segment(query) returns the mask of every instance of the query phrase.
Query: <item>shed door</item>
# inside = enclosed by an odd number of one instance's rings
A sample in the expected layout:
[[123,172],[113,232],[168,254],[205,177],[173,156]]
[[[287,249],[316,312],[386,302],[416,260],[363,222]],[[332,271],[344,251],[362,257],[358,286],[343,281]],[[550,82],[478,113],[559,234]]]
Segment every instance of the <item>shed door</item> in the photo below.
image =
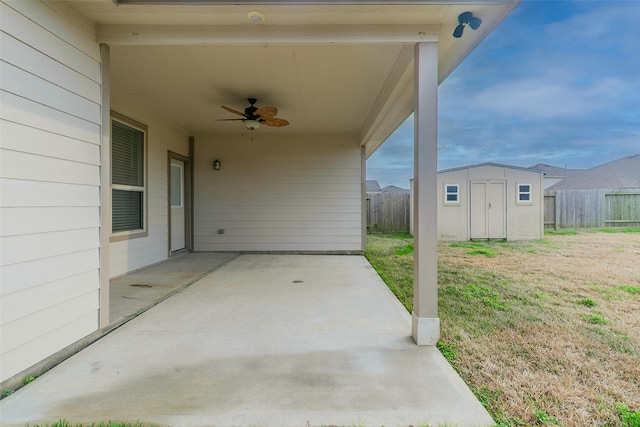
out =
[[505,181],[472,181],[470,193],[470,235],[471,239],[502,239],[506,238],[506,220]]

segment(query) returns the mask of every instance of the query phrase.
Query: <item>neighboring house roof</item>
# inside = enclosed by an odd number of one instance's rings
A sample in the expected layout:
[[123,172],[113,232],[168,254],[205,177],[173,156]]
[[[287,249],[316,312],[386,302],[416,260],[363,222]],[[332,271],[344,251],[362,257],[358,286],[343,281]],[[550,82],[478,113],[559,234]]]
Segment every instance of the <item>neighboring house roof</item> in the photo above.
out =
[[559,182],[548,188],[548,190],[566,190],[589,189],[619,189],[640,188],[640,154],[634,154],[593,168],[583,171],[580,173],[569,177]]
[[390,192],[399,193],[408,192],[411,190],[407,189],[405,189],[392,185],[391,185],[384,187],[382,190],[382,192]]
[[471,168],[483,167],[487,166],[504,167],[508,168],[542,173],[544,171],[531,168],[522,167],[509,165],[490,162],[485,163],[470,165],[442,170],[437,173],[440,173],[454,171]]
[[380,192],[381,190],[381,188],[377,180],[366,180],[366,192]]
[[571,169],[554,166],[540,163],[537,164],[532,166],[531,165],[530,169],[540,170],[543,171],[545,176],[550,177],[568,177],[574,175],[583,171],[583,169]]

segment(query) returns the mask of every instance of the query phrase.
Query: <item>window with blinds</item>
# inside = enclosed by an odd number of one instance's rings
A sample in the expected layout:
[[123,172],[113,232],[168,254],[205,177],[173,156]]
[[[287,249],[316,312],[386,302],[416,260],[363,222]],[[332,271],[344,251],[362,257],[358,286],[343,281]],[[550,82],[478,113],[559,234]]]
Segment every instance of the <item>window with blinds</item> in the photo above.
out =
[[121,121],[113,119],[112,124],[111,158],[112,176],[111,188],[112,192],[112,233],[118,233],[144,231],[145,225],[144,217],[145,187],[145,130],[131,126]]

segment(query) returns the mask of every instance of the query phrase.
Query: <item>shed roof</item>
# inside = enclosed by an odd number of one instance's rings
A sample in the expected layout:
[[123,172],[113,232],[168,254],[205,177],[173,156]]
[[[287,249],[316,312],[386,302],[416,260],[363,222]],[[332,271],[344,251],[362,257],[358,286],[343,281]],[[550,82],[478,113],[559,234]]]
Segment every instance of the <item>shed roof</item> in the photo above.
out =
[[589,189],[640,189],[640,154],[634,154],[584,171],[578,174],[571,176],[548,188],[550,190],[566,190]]
[[503,167],[513,169],[523,170],[525,171],[543,173],[544,171],[531,168],[522,167],[509,165],[490,162],[483,163],[453,168],[442,170],[437,173],[441,173],[448,172],[472,168],[484,167],[488,166]]

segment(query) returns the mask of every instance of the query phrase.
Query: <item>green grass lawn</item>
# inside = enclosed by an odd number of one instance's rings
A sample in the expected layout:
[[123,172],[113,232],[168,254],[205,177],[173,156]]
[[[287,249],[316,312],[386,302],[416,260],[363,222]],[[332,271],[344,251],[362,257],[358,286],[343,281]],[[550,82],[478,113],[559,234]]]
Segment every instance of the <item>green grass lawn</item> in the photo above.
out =
[[[573,231],[569,233],[551,233],[546,240],[518,242],[440,242],[438,252],[439,312],[442,330],[438,347],[494,418],[498,426],[608,426],[640,427],[640,335],[635,318],[640,300],[640,276],[631,264],[630,280],[624,283],[604,282],[597,277],[590,278],[583,268],[572,268],[571,261],[584,259],[583,252],[593,257],[594,265],[598,263],[598,256],[628,257],[630,263],[640,261],[632,252],[640,247],[640,239],[622,241],[613,248],[580,240],[599,238],[593,233]],[[410,313],[413,307],[413,242],[410,235],[368,235],[366,258]],[[621,235],[632,233],[625,230]]]

